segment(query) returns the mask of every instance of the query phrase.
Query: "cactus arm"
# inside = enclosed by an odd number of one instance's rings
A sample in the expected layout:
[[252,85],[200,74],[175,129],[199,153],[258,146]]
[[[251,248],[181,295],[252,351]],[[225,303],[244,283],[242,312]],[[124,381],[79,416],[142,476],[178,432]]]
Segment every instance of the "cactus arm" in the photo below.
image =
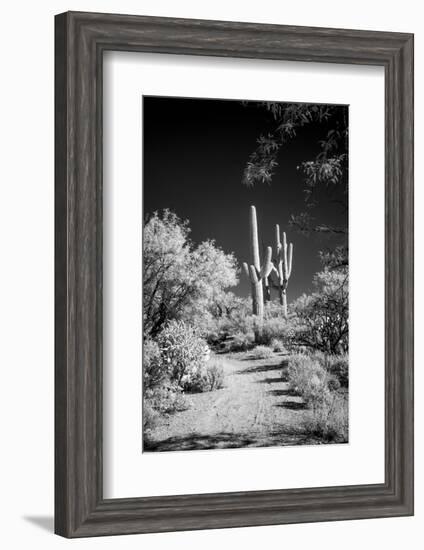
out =
[[244,261],[242,265],[243,269],[243,270],[245,274],[249,279],[250,277],[249,268],[247,263],[245,262]]
[[271,272],[273,267],[272,260],[272,247],[267,247],[264,264],[263,265],[260,272],[260,277],[263,278],[267,278]]
[[283,265],[282,261],[280,259],[278,266],[278,276],[281,283],[282,283],[283,279],[283,269],[282,265]]
[[286,281],[288,280],[288,270],[287,251],[287,241],[286,234],[284,231],[283,233],[282,255],[283,280]]
[[286,278],[290,278],[292,270],[293,251],[293,245],[294,244],[290,243],[288,253],[288,277]]
[[254,267],[259,271],[260,270],[259,247],[258,233],[257,220],[256,210],[255,206],[251,206],[250,213],[250,224],[251,240],[252,258]]
[[[276,258],[274,268],[271,272],[271,275],[276,275],[277,281],[277,285],[272,285],[278,287],[280,302],[282,304],[285,317],[287,317],[287,291],[288,281],[291,275],[293,262],[293,244],[291,243],[287,246],[287,237],[284,231],[282,235],[282,243],[281,240],[280,227],[276,223],[275,230]],[[273,282],[271,277],[271,283]]]
[[278,257],[279,250],[281,246],[280,235],[280,228],[278,224],[276,224],[275,229],[275,243],[277,255]]
[[257,275],[257,272],[254,265],[250,265],[250,277],[251,281],[253,284],[257,284],[259,283]]
[[272,247],[267,247],[266,252],[264,263],[261,269],[261,278],[263,279],[264,289],[264,294],[265,302],[269,303],[271,300],[271,294],[269,282],[269,276],[274,267],[272,263]]

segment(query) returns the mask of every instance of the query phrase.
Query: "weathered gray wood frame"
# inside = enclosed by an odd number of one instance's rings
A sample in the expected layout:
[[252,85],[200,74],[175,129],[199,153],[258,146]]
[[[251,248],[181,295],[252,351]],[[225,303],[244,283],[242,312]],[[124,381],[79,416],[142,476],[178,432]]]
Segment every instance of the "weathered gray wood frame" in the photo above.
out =
[[[60,536],[73,537],[230,527],[411,515],[413,511],[413,34],[314,28],[70,12],[56,16],[55,63],[56,78],[55,249],[56,302],[55,365],[55,467],[55,530]],[[383,66],[385,70],[385,155],[386,161],[385,188],[385,480],[383,484],[282,490],[105,500],[102,495],[102,55],[105,50],[115,50],[373,65]]]

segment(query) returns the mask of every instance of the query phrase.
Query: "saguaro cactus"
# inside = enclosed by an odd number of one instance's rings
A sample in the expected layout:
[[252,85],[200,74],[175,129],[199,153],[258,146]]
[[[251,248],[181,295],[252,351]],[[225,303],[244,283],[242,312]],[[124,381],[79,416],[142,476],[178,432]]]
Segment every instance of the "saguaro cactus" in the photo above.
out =
[[283,307],[284,316],[287,317],[287,288],[289,279],[292,271],[293,251],[293,244],[291,243],[287,246],[286,232],[283,232],[283,241],[281,244],[280,235],[280,228],[278,223],[275,228],[275,235],[277,255],[276,258],[276,267],[278,275],[278,285],[280,302]]
[[253,314],[258,316],[260,324],[262,323],[264,311],[263,282],[266,281],[273,268],[272,259],[272,248],[267,246],[264,263],[261,267],[260,261],[258,232],[256,210],[254,206],[251,206],[250,213],[250,240],[252,256],[252,263],[249,267],[247,263],[243,264],[244,271],[249,278],[251,283],[252,303]]

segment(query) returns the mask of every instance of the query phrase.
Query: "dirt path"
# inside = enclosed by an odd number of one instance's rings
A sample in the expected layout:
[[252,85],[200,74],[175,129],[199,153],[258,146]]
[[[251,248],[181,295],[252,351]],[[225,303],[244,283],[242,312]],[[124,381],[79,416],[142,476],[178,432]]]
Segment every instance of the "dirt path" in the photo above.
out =
[[276,354],[272,359],[255,360],[249,357],[219,356],[223,361],[225,374],[224,389],[187,396],[189,406],[187,410],[170,416],[154,429],[144,447],[145,451],[163,451],[216,448],[255,447],[260,446],[305,444],[311,441],[304,435],[303,421],[310,413],[305,407],[301,398],[290,393],[285,377],[287,357]]

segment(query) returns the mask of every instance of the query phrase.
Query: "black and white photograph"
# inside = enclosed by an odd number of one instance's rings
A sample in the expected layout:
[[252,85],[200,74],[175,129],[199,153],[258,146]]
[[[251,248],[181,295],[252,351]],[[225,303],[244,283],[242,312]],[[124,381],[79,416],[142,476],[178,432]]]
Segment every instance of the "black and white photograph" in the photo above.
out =
[[416,549],[423,537],[424,493],[420,465],[424,457],[424,402],[414,390],[424,386],[423,369],[413,367],[424,362],[423,329],[424,298],[424,246],[423,185],[413,185],[424,178],[419,152],[424,146],[422,95],[424,88],[424,35],[421,4],[412,1],[381,3],[357,0],[353,9],[335,9],[334,0],[282,2],[144,0],[140,3],[104,0],[30,2],[23,0],[2,4],[2,128],[1,273],[2,457],[1,540],[5,549],[62,550],[70,538],[75,550],[112,548],[163,550],[255,549],[276,545],[298,550]]
[[143,192],[144,204],[143,251],[143,452],[345,443],[349,442],[348,401],[349,374],[348,241],[348,105],[267,102],[144,96],[143,101]]

